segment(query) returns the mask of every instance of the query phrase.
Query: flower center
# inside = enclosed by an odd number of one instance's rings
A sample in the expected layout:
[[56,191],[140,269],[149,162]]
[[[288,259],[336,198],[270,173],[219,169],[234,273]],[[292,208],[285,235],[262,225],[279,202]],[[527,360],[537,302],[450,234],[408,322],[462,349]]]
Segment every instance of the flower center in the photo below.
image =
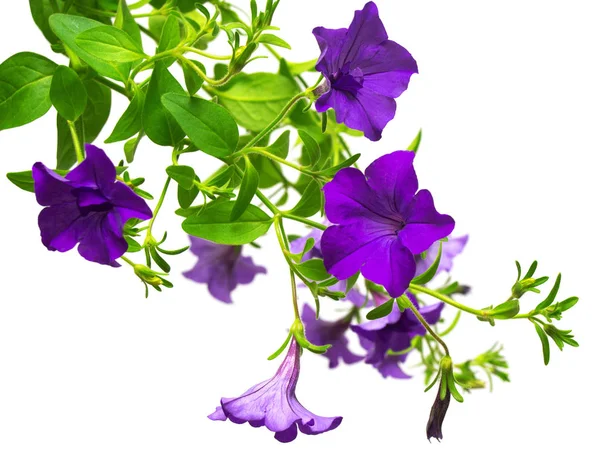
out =
[[77,204],[82,215],[85,216],[91,213],[98,212],[106,212],[111,210],[114,206],[98,190],[87,188],[79,188],[74,191],[77,198]]
[[363,87],[364,77],[362,70],[358,67],[351,70],[348,69],[348,65],[345,65],[342,69],[330,76],[330,79],[332,87],[338,90],[350,93],[354,96],[356,96],[357,92]]

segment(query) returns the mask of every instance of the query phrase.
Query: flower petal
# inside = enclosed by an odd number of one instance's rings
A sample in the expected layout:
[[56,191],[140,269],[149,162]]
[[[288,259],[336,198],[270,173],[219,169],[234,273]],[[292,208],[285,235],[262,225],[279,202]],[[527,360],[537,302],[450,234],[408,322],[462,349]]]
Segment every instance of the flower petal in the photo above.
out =
[[365,278],[383,286],[387,290],[391,297],[399,297],[405,292],[415,275],[416,269],[416,265],[413,254],[397,239],[386,239],[377,241],[378,246],[371,249],[371,255],[367,260],[362,268],[362,273]]
[[233,277],[235,281],[239,284],[247,284],[251,283],[254,279],[256,275],[261,274],[266,274],[267,272],[265,267],[255,265],[252,258],[248,256],[242,256],[238,258],[238,259],[233,269]]
[[344,28],[338,29],[329,29],[322,27],[317,27],[312,31],[320,47],[321,54],[314,68],[323,74],[327,77],[332,75],[338,71],[340,67],[339,62],[339,55],[345,40],[348,29]]
[[397,356],[399,355],[386,355],[383,361],[376,365],[374,365],[384,378],[391,377],[397,379],[408,379],[412,377],[405,373],[400,367],[399,363],[403,362],[407,355]]
[[114,266],[115,260],[120,257],[127,251],[128,245],[123,236],[120,220],[113,211],[109,213],[99,213],[91,215],[85,224],[85,230],[81,237],[78,252],[87,260],[106,265]]
[[211,295],[218,300],[228,304],[232,303],[231,293],[237,285],[237,283],[234,279],[231,273],[231,269],[224,265],[217,263],[217,265],[207,265],[211,272],[208,283],[208,289]]
[[407,224],[399,234],[403,244],[414,254],[418,254],[427,250],[434,242],[447,236],[453,231],[455,224],[454,220],[448,215],[438,213],[435,208],[433,199],[431,193],[427,190],[421,190],[415,196],[412,202],[405,212],[405,217]]
[[41,233],[42,243],[50,250],[54,251],[65,252],[73,248],[79,240],[81,235],[85,229],[85,221],[81,216],[80,211],[75,202],[56,205],[45,208],[40,213],[38,217],[38,223]]
[[66,178],[78,186],[94,188],[95,187],[103,190],[115,182],[116,176],[116,170],[114,165],[104,151],[92,145],[89,144],[85,146],[86,154],[86,159],[82,162],[66,175]]
[[346,39],[340,52],[340,63],[349,64],[351,69],[360,65],[361,57],[361,52],[367,47],[380,44],[388,39],[388,35],[382,22],[379,17],[377,7],[374,2],[368,2],[363,9],[356,11],[352,22],[348,30]]
[[410,203],[418,188],[418,181],[413,164],[415,156],[413,152],[407,151],[398,151],[382,156],[369,165],[366,170],[365,174],[369,187],[378,194],[378,197],[386,201],[388,210],[401,214]]
[[124,225],[130,218],[135,218],[143,220],[148,220],[152,218],[153,214],[151,210],[144,199],[140,197],[128,186],[121,182],[116,182],[103,189],[104,193],[109,201],[116,207]]
[[51,206],[75,201],[76,199],[72,192],[74,188],[70,185],[68,180],[62,177],[46,167],[42,162],[36,162],[32,168],[32,175],[34,182],[34,189],[37,202],[43,206]]

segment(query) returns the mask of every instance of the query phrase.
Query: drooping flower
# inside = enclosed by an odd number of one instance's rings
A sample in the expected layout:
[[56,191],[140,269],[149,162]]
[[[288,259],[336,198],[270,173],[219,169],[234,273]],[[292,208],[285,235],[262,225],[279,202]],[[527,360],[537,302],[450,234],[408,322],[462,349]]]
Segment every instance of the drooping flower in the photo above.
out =
[[336,225],[328,227],[322,237],[321,246],[326,270],[340,280],[347,279],[359,270],[365,278],[384,286],[392,297],[399,297],[405,292],[416,271],[415,256],[426,250],[436,241],[449,235],[454,227],[454,221],[450,216],[441,214],[436,211],[431,193],[427,190],[418,191],[418,181],[413,165],[414,153],[406,151],[398,151],[379,157],[366,170],[366,176],[358,169],[346,168],[339,171],[332,180],[324,186],[326,217]]
[[[469,235],[465,235],[460,237],[450,237],[447,242],[443,242],[442,253],[437,272],[437,274],[444,272],[450,272],[452,268],[454,259],[457,256],[462,253],[468,241]],[[436,260],[439,247],[439,244],[436,242],[427,250],[425,259],[418,258],[416,261],[416,274],[418,275],[426,271],[434,262]]]
[[351,318],[347,317],[341,319],[333,322],[316,319],[315,311],[307,304],[304,304],[302,314],[302,320],[304,324],[306,338],[312,343],[318,345],[325,345],[329,344],[332,346],[322,355],[329,360],[329,368],[334,368],[338,366],[341,360],[347,364],[352,364],[360,361],[365,357],[354,354],[350,351],[346,334],[351,322]]
[[321,417],[312,413],[302,406],[296,397],[295,391],[300,371],[300,360],[301,350],[293,336],[289,348],[284,360],[274,376],[270,379],[254,386],[237,398],[221,398],[221,404],[208,418],[214,421],[224,421],[228,419],[237,424],[249,423],[252,427],[259,427],[264,426],[275,433],[275,438],[281,442],[291,442],[297,437],[298,428],[303,434],[314,435],[326,432],[337,428],[342,421],[342,417]]
[[39,162],[35,163],[32,169],[36,199],[40,205],[46,206],[39,214],[38,222],[41,233],[42,242],[50,251],[68,252],[79,242],[78,253],[87,260],[107,265],[118,266],[116,259],[122,256],[128,249],[128,245],[123,236],[123,229],[126,222],[133,218],[144,220],[152,218],[152,212],[144,200],[135,194],[131,188],[116,179],[116,169],[104,151],[92,145],[86,145],[86,159],[63,178]]
[[199,258],[193,268],[183,273],[185,277],[198,283],[207,283],[210,294],[215,298],[225,303],[232,303],[231,294],[238,284],[248,284],[252,282],[257,274],[266,274],[266,268],[255,265],[251,257],[241,255],[242,246],[231,246],[219,244],[196,237],[190,236],[191,245],[189,250]]
[[[412,339],[416,336],[425,334],[426,330],[411,310],[407,309],[401,312],[395,302],[392,311],[385,317],[360,324],[351,326],[352,330],[358,334],[361,345],[367,352],[365,362],[373,365],[385,377],[392,377],[401,379],[410,377],[401,370],[400,364],[406,360],[408,354],[393,354],[388,351],[397,353],[405,350],[411,346]],[[416,300],[412,295],[407,294],[413,304],[429,324],[436,324],[439,320],[444,303],[438,303],[433,305],[420,308]],[[386,297],[375,292],[375,303],[379,305],[386,301]]]
[[377,6],[372,2],[368,2],[363,9],[355,12],[354,18],[349,28],[329,29],[317,27],[313,31],[322,52],[315,67],[326,78],[326,86],[316,104],[317,111],[323,112],[331,108],[335,110],[337,123],[343,123],[353,129],[360,130],[372,141],[380,140],[382,130],[395,115],[396,103],[394,99],[398,97],[407,89],[411,76],[418,71],[417,64],[409,52],[397,43],[389,40],[384,26],[379,17]]
[[432,406],[426,428],[426,433],[428,440],[435,438],[439,441],[443,438],[442,429],[442,425],[451,400],[451,395],[448,391],[443,399],[441,397],[442,383],[440,387]]

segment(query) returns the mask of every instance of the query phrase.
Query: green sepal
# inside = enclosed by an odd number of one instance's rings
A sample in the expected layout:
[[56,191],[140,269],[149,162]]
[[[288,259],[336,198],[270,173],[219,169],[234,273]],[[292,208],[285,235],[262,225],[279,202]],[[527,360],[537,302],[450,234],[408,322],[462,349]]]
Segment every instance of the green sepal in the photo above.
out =
[[538,324],[534,323],[535,328],[538,335],[540,339],[542,344],[544,364],[547,365],[549,364],[550,356],[550,350],[548,337],[545,332]]
[[292,337],[292,333],[291,330],[282,345],[272,354],[266,359],[269,360],[273,360],[277,358],[284,351],[288,345]]
[[439,243],[438,252],[435,260],[432,264],[426,271],[419,275],[414,278],[410,283],[415,284],[423,285],[431,281],[435,276],[439,267],[442,255],[443,243],[441,240]]
[[366,318],[369,320],[374,320],[388,316],[392,312],[395,301],[396,300],[392,298],[367,313]]
[[412,151],[416,155],[420,146],[422,135],[422,130],[420,129],[418,133],[411,143],[407,149],[407,151]]
[[306,338],[303,325],[300,319],[296,319],[291,327],[290,331],[300,346],[314,353],[318,354],[322,354],[326,353],[331,346],[331,344],[320,346],[315,345],[309,342]]

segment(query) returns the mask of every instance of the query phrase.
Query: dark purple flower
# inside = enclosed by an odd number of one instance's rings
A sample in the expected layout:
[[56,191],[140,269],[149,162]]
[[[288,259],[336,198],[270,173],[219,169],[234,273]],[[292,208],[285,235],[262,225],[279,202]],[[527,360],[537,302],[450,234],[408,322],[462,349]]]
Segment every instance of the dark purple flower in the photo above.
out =
[[[410,309],[406,309],[402,313],[394,302],[392,312],[385,317],[357,325],[350,326],[352,330],[358,334],[361,345],[367,352],[365,362],[373,365],[385,377],[391,376],[400,379],[409,377],[402,370],[398,364],[404,362],[408,354],[390,354],[389,351],[400,352],[410,347],[412,339],[416,336],[421,336],[425,334],[426,330]],[[443,303],[438,303],[433,305],[420,308],[415,298],[409,294],[410,299],[421,314],[430,325],[439,322]],[[387,300],[383,295],[375,294],[375,304],[380,305]]]
[[451,400],[451,394],[447,390],[444,399],[440,398],[443,385],[440,382],[440,387],[436,395],[436,397],[432,406],[426,428],[426,433],[428,440],[435,438],[439,441],[443,438],[442,429],[442,425]]
[[323,112],[331,108],[335,110],[337,122],[342,123],[353,129],[360,130],[372,141],[380,140],[382,130],[395,115],[396,103],[394,99],[398,97],[407,89],[411,76],[418,71],[417,64],[408,51],[398,44],[388,39],[385,28],[378,15],[377,5],[369,1],[361,11],[356,11],[353,21],[348,29],[328,29],[317,26],[313,31],[322,52],[315,67],[327,80],[324,91],[316,103],[316,111]]
[[298,429],[305,434],[314,435],[336,429],[342,421],[342,417],[320,417],[310,412],[299,403],[296,397],[295,392],[300,370],[300,360],[301,350],[295,339],[292,337],[288,353],[274,376],[270,379],[254,386],[239,397],[230,399],[226,398],[221,399],[221,404],[208,418],[214,421],[218,420],[223,421],[227,419],[237,424],[248,422],[253,427],[265,426],[275,433],[275,438],[281,442],[291,442],[296,438]]
[[351,352],[348,347],[348,342],[346,334],[351,322],[351,317],[346,317],[333,322],[316,319],[316,313],[308,304],[304,304],[302,314],[302,319],[305,329],[305,335],[310,342],[316,345],[325,345],[330,344],[331,346],[323,356],[329,359],[329,368],[334,368],[339,365],[340,359],[347,364],[353,364],[365,358]]
[[198,283],[207,283],[210,294],[215,298],[225,303],[232,303],[231,292],[240,284],[250,284],[256,275],[261,273],[266,274],[266,268],[255,265],[251,257],[241,256],[242,246],[231,246],[219,244],[196,237],[190,236],[191,245],[189,250],[199,259],[193,268],[183,273],[185,277]]
[[399,297],[405,292],[416,271],[415,256],[426,250],[436,241],[449,235],[454,227],[454,221],[450,216],[440,214],[436,211],[431,193],[427,190],[418,191],[418,181],[413,166],[414,152],[399,151],[383,156],[373,162],[366,170],[366,176],[358,169],[346,168],[339,171],[332,180],[324,186],[326,216],[331,222],[339,225],[328,227],[320,241],[326,269],[339,280],[347,279],[360,270],[365,278],[384,286],[392,297]]
[[152,218],[152,212],[143,199],[138,196],[125,184],[116,180],[116,170],[113,164],[102,150],[92,145],[86,145],[86,159],[63,178],[38,161],[32,169],[36,199],[40,205],[47,206],[40,212],[38,220],[43,244],[51,251],[67,252],[79,243],[78,250],[81,256],[90,261],[118,267],[116,260],[128,250],[128,245],[123,236],[123,229],[126,222],[133,218],[144,220]]
[[[450,237],[447,242],[443,242],[442,254],[438,268],[437,274],[444,272],[450,272],[452,268],[454,259],[457,255],[461,254],[468,241],[468,234],[460,237]],[[418,258],[416,261],[416,274],[418,275],[426,271],[434,262],[437,257],[439,246],[438,242],[435,242],[427,251],[425,259]]]

